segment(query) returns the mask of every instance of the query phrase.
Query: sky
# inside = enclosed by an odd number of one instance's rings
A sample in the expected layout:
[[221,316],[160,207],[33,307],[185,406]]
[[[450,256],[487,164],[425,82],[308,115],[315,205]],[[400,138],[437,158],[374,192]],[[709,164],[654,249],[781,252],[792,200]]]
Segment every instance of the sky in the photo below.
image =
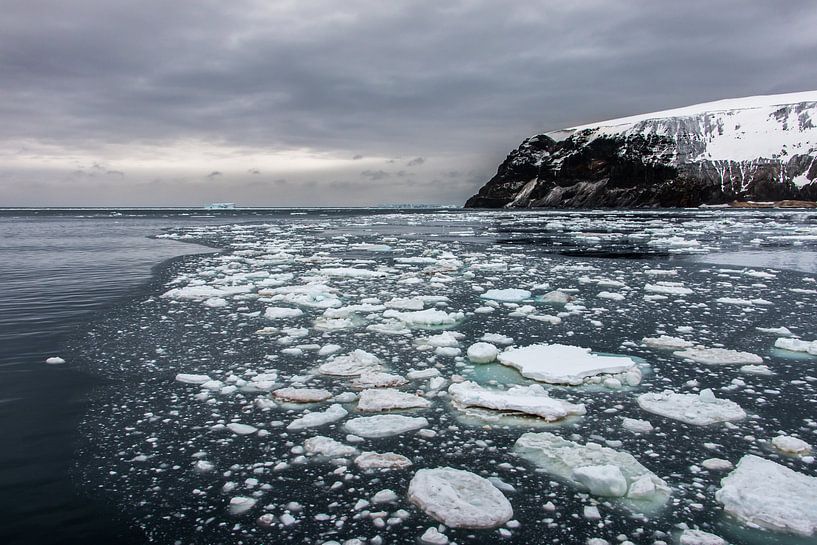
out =
[[572,125],[726,98],[817,89],[817,3],[812,0],[628,0],[489,1],[363,0],[138,0],[3,0],[0,21],[0,206],[193,206],[226,201],[243,206],[366,206],[400,203],[461,204],[491,177],[504,157],[527,136]]

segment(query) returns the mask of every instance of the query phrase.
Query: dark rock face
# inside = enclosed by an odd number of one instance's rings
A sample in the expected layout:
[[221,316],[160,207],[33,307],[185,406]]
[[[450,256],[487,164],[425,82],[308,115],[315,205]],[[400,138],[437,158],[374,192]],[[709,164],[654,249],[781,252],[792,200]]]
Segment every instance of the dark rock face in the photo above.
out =
[[[737,201],[817,200],[817,183],[803,183],[803,177],[813,181],[817,176],[817,162],[813,156],[805,154],[747,161],[693,160],[706,146],[681,120],[673,120],[675,132],[669,136],[634,134],[594,135],[592,130],[579,131],[559,142],[546,135],[538,135],[526,140],[506,158],[493,178],[465,203],[470,208],[511,208],[562,207],[566,208],[695,207],[704,204],[721,204]],[[799,176],[799,187],[793,180]]]

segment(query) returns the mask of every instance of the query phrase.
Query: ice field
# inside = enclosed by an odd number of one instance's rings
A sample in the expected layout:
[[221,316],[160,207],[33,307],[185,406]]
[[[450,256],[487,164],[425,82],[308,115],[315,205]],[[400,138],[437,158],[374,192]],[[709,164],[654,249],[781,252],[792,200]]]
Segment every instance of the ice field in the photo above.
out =
[[174,259],[158,271],[147,295],[120,305],[75,342],[71,358],[110,380],[97,394],[82,428],[85,440],[76,470],[89,493],[112,501],[156,543],[361,543],[655,543],[714,544],[817,543],[817,234],[817,213],[712,209],[668,212],[522,212],[334,213],[317,211],[251,223],[171,228],[158,237],[219,247],[222,252]]

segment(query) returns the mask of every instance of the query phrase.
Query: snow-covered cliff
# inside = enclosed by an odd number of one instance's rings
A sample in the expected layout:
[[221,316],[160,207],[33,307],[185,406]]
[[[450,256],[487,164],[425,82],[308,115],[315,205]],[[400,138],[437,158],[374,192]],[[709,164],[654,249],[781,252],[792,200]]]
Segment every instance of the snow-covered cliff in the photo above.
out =
[[469,207],[596,207],[693,206],[724,203],[736,200],[817,200],[817,91],[730,99],[606,121],[551,132],[531,137],[509,155],[489,182],[465,204]]

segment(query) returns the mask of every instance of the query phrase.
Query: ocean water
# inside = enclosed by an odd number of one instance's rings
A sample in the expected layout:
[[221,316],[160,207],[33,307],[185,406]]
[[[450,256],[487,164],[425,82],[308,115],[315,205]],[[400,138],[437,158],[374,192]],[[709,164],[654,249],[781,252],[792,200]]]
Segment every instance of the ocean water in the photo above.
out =
[[[583,543],[590,537],[646,543],[672,540],[683,524],[721,535],[733,543],[811,543],[810,539],[752,530],[725,515],[714,495],[725,472],[702,469],[702,460],[717,457],[736,463],[744,454],[756,454],[808,475],[816,475],[810,459],[778,453],[769,441],[781,432],[817,444],[815,357],[773,348],[776,336],[756,329],[786,326],[804,339],[816,339],[817,213],[790,211],[621,211],[562,212],[326,210],[197,213],[182,211],[8,211],[0,215],[2,238],[0,432],[11,439],[0,454],[0,530],[4,543],[142,542],[171,543],[369,542],[414,543],[435,521],[405,497],[416,469],[449,466],[501,480],[518,524],[487,530],[442,529],[456,543]],[[446,393],[449,381],[465,379],[496,390],[535,383],[503,364],[471,364],[465,350],[487,332],[512,337],[514,346],[558,342],[631,358],[643,377],[639,385],[544,386],[553,397],[587,406],[587,415],[549,424],[537,418],[456,407]],[[579,443],[594,442],[631,453],[673,491],[665,504],[635,504],[593,496],[518,455],[513,444],[525,432],[552,432]],[[352,380],[319,372],[333,344],[341,355],[360,348],[378,357],[382,370],[405,377],[411,370],[435,369],[447,382],[441,386],[420,378],[400,387],[428,399],[431,406],[394,413],[424,419],[423,430],[370,439],[350,437],[346,423],[362,416],[348,392],[359,393]],[[648,413],[637,404],[638,395],[665,390],[694,394],[705,388],[742,406],[748,417],[726,425],[697,426]],[[749,375],[738,365],[707,365],[643,345],[641,338],[671,335],[701,345],[760,355],[772,375]],[[405,454],[414,465],[402,470],[368,471],[356,467],[353,455],[315,456],[303,448],[314,436],[327,436],[356,450]],[[277,400],[273,391],[281,387],[325,388],[348,414],[338,421],[297,431],[286,427],[306,412],[324,411],[332,402],[301,404]],[[512,304],[484,298],[487,289],[527,289],[531,296]],[[650,420],[655,430],[637,435],[621,427],[622,416]],[[434,311],[434,326],[410,322],[417,305]],[[264,317],[267,307],[300,308],[303,314],[286,318]],[[545,303],[542,296],[555,289],[571,295],[568,305]],[[380,490],[393,489],[397,499],[383,504],[364,505]],[[175,380],[178,373],[208,375],[205,386]],[[66,357],[62,367],[42,363],[50,354]],[[601,521],[584,517],[587,506],[599,508]],[[434,349],[442,331],[456,334],[442,339],[450,350]]]

